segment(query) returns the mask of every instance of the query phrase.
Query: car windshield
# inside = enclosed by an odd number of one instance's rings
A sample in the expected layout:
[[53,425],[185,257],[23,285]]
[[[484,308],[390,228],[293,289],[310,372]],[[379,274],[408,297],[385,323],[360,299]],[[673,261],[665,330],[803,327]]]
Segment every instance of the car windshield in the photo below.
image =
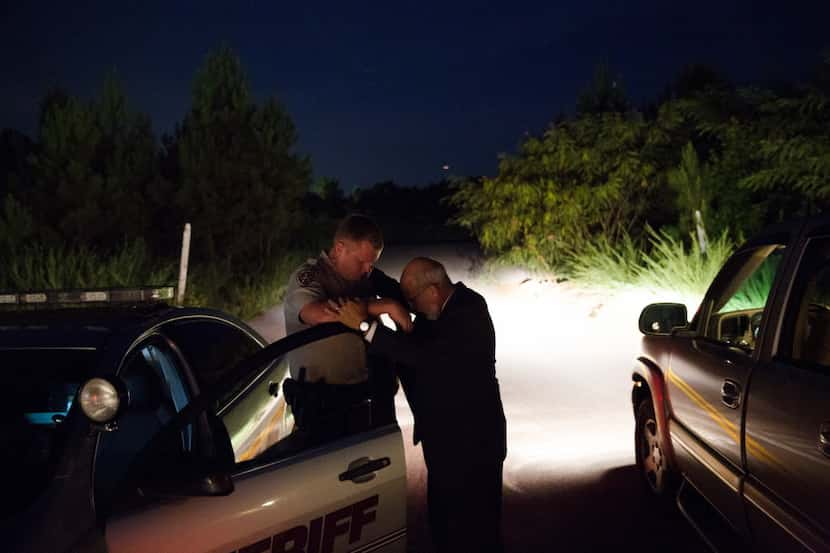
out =
[[14,479],[14,484],[3,494],[11,493],[12,497],[4,495],[0,515],[4,519],[26,508],[48,486],[64,447],[63,420],[71,407],[80,385],[89,377],[95,352],[90,350],[44,349],[0,349],[0,364],[4,393],[0,408],[0,468],[3,474]]

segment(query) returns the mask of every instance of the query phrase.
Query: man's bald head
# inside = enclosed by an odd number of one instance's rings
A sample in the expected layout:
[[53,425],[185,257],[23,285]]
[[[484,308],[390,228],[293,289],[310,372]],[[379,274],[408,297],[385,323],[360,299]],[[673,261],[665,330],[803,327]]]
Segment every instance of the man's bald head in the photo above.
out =
[[454,289],[443,265],[434,259],[423,257],[418,257],[411,260],[404,269],[401,276],[401,287],[410,305],[414,310],[424,313],[428,318],[433,319],[437,318],[446,300]]
[[409,291],[415,292],[429,285],[451,285],[450,281],[443,265],[437,261],[430,258],[422,257],[416,257],[407,264],[402,273],[401,280],[402,286]]

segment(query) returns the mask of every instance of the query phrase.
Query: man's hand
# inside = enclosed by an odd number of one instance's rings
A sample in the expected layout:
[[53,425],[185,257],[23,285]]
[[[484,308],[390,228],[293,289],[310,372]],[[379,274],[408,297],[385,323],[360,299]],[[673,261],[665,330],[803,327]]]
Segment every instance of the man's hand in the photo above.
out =
[[413,325],[410,313],[403,305],[396,301],[391,299],[386,298],[380,300],[370,301],[368,308],[368,313],[374,317],[378,317],[384,313],[388,314],[399,329],[406,333],[413,331]]
[[340,306],[338,318],[339,321],[346,326],[355,330],[359,330],[360,323],[367,320],[369,316],[367,307],[365,303],[352,300],[347,300]]
[[387,313],[397,326],[401,330],[406,333],[411,333],[414,327],[409,310],[397,301],[389,300],[389,304]]
[[315,325],[323,323],[338,321],[338,306],[332,304],[331,300],[320,300],[307,303],[299,312],[300,321],[308,325]]

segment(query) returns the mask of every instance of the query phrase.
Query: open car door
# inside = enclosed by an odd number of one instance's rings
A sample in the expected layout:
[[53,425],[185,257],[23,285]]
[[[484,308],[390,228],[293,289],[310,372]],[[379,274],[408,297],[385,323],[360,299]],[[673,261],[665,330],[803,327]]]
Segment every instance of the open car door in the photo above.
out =
[[[395,421],[372,422],[370,399],[346,390],[314,390],[325,395],[324,405],[300,406],[308,419],[310,413],[322,414],[317,422],[297,425],[293,414],[298,405],[286,401],[285,392],[291,354],[348,330],[339,325],[321,325],[273,343],[230,370],[211,391],[195,397],[163,431],[175,438],[159,437],[137,460],[104,522],[108,549],[113,553],[175,551],[230,553],[283,552],[323,553],[365,551],[402,552],[406,550],[406,471],[401,433]],[[177,436],[184,431],[192,432],[191,447]]]

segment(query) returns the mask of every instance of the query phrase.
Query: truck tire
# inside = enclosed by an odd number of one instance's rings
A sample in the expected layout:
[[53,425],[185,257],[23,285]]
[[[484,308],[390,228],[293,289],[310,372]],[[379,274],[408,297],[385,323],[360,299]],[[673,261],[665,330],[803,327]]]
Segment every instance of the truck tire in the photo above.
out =
[[655,495],[667,500],[673,500],[679,483],[679,476],[666,453],[661,446],[661,437],[657,425],[653,401],[649,398],[641,401],[637,407],[636,416],[635,441],[635,456],[637,466],[651,492]]

